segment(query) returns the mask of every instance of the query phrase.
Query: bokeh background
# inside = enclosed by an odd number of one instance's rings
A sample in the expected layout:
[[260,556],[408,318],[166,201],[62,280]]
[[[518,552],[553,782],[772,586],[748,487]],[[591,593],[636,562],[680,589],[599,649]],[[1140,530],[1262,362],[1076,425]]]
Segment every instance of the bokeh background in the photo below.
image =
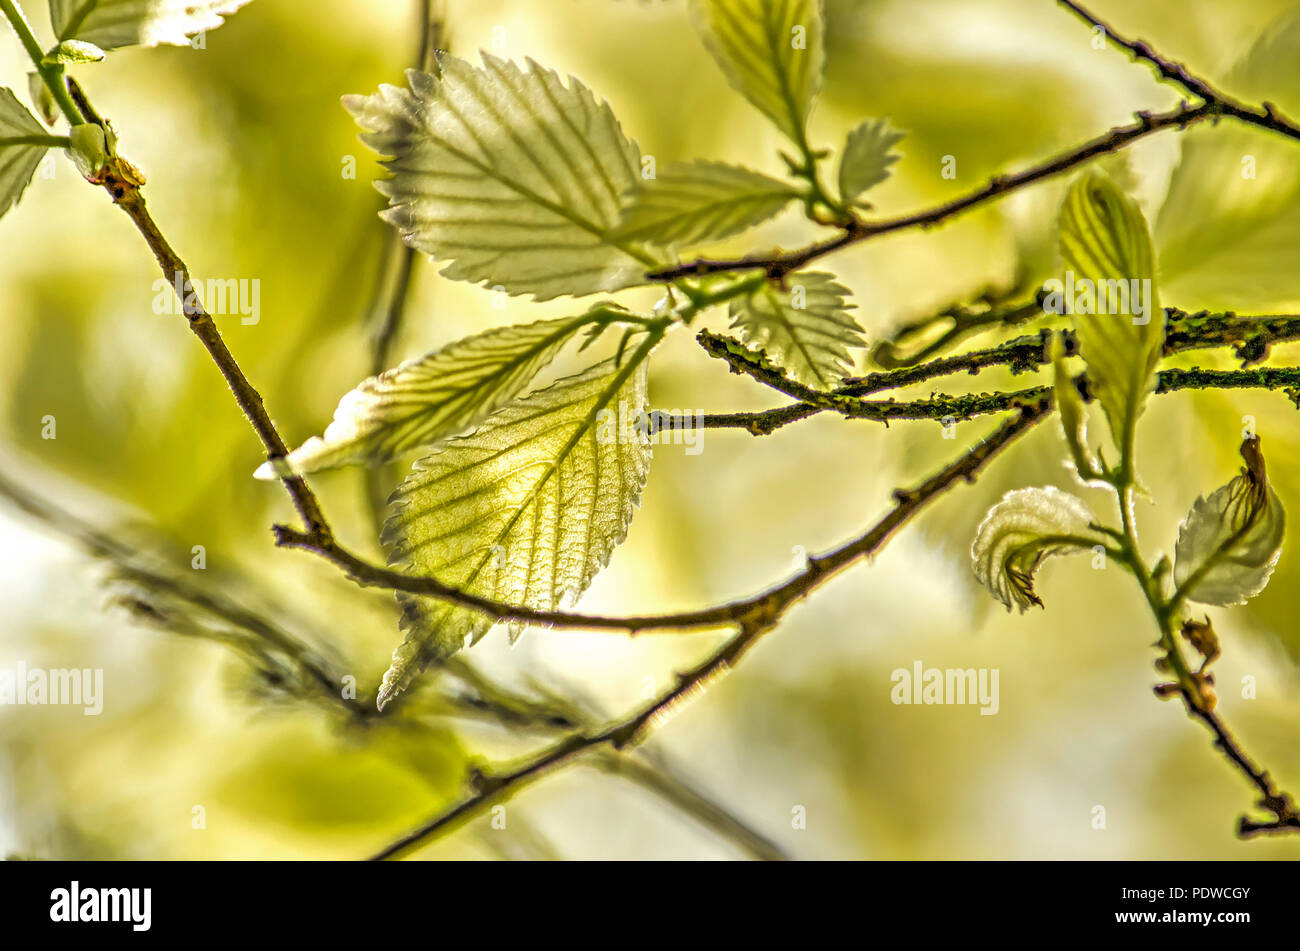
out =
[[[977,484],[954,489],[883,551],[827,586],[650,741],[689,780],[793,856],[804,858],[1279,858],[1300,855],[1299,839],[1239,842],[1232,829],[1252,792],[1176,705],[1152,697],[1154,629],[1130,578],[1079,559],[1050,562],[1039,581],[1047,609],[1012,617],[975,586],[967,551],[980,515],[1009,488],[1070,481],[1059,431],[1046,425],[1002,457]],[[545,740],[430,712],[417,731],[356,730],[309,704],[281,701],[222,644],[143,624],[115,606],[111,571],[58,531],[0,498],[0,665],[104,668],[103,715],[66,707],[0,707],[0,853],[50,858],[347,858],[367,855],[464,793],[468,762],[519,755]],[[371,693],[398,638],[391,596],[357,590],[319,559],[273,548],[268,525],[292,515],[280,487],[251,480],[260,447],[184,320],[153,313],[155,264],[127,219],[59,157],[0,225],[0,466],[5,478],[269,616],[328,654]],[[322,430],[340,396],[368,373],[376,276],[389,235],[369,181],[378,170],[338,97],[398,81],[419,46],[415,0],[256,0],[196,48],[128,49],[76,72],[148,179],[152,212],[197,276],[261,280],[261,322],[220,319],[229,344],[292,443]],[[811,127],[815,143],[834,148],[862,117],[887,116],[909,133],[893,178],[874,193],[880,214],[919,209],[1061,150],[1179,97],[1046,0],[828,0],[828,78]],[[991,419],[960,423],[952,440],[934,423],[875,424],[817,417],[765,438],[708,431],[698,455],[662,445],[630,536],[580,606],[598,612],[665,611],[747,594],[789,574],[801,553],[834,546],[881,514],[894,487],[910,484],[992,429]],[[780,173],[778,134],[724,83],[676,0],[447,0],[448,46],[463,56],[482,48],[574,73],[611,102],[626,131],[660,162],[708,156]],[[1226,125],[1154,137],[1107,166],[1130,182],[1156,226],[1165,302],[1258,314],[1300,309],[1300,153],[1293,144]],[[1047,277],[1062,179],[985,207],[933,232],[904,232],[825,261],[853,291],[871,342],[947,304]],[[728,858],[737,846],[624,779],[579,765],[511,799],[504,831],[485,814],[419,854],[423,858]],[[1169,550],[1190,503],[1234,475],[1243,417],[1254,417],[1282,500],[1300,513],[1297,411],[1282,393],[1178,394],[1153,400],[1140,427],[1140,469],[1156,500],[1139,513],[1148,551]],[[1222,711],[1245,745],[1289,789],[1300,787],[1300,631],[1295,623],[1300,566],[1295,527],[1270,587],[1247,607],[1212,612],[1226,651],[1217,668]],[[1097,12],[1237,94],[1300,114],[1299,4],[1097,0]],[[610,716],[632,708],[717,643],[712,633],[650,637],[530,631],[513,647],[495,630],[469,656],[501,682],[578,693]],[[486,327],[562,315],[583,303],[530,303],[443,280],[421,259],[395,357],[409,357]],[[685,333],[658,352],[650,375],[653,406],[710,411],[767,408],[775,396],[705,356]],[[892,705],[890,672],[914,664],[999,669],[1000,708]],[[379,559],[361,471],[344,469],[313,480],[345,541]],[[717,248],[738,251],[809,240],[809,225],[790,216]],[[0,82],[25,94],[27,62],[16,39],[0,30]],[[954,389],[1028,384],[992,373],[942,382]],[[27,0],[28,14],[48,39],[43,5]],[[205,546],[207,569],[191,571],[192,546]],[[1229,367],[1226,354],[1200,353],[1200,364]],[[41,439],[43,417],[57,419],[57,439]],[[1276,347],[1274,362],[1294,361],[1296,346]]]

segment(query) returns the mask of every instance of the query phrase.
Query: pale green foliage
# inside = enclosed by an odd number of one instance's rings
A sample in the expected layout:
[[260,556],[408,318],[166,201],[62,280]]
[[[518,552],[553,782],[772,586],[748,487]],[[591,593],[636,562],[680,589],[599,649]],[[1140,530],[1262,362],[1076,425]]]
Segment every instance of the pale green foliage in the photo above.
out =
[[[637,431],[627,432],[610,419],[636,419],[646,406],[645,353],[640,350],[621,367],[609,360],[500,409],[472,434],[449,441],[423,458],[397,492],[383,538],[393,564],[412,574],[429,575],[479,595],[536,609],[552,610],[575,601],[625,536],[647,474],[650,457],[649,441]],[[448,656],[484,634],[491,623],[480,613],[433,600],[403,596],[405,640],[395,653],[378,695],[381,707],[402,691],[432,659]]]
[[109,157],[109,148],[107,134],[104,128],[95,123],[83,123],[72,127],[69,131],[70,147],[66,152],[82,175],[88,179],[94,179],[103,168]]
[[47,136],[47,131],[7,87],[0,87],[0,217],[16,205],[39,165],[47,149],[47,145],[24,142],[31,136]]
[[46,124],[52,126],[57,119],[58,111],[54,98],[39,72],[32,72],[28,73],[29,100]]
[[644,271],[655,261],[642,249],[609,236],[619,218],[623,196],[637,185],[639,150],[625,137],[611,110],[574,77],[565,85],[560,76],[529,60],[527,70],[484,53],[482,69],[452,56],[441,56],[441,78],[415,70],[407,71],[409,89],[383,85],[374,96],[345,96],[344,103],[366,133],[362,141],[389,158],[384,164],[393,177],[376,185],[391,203],[384,215],[410,245],[449,265],[440,273],[450,278],[499,286],[512,295],[532,293],[540,300],[619,289],[644,282]]
[[822,81],[825,63],[822,14],[820,0],[692,0],[692,8],[706,45],[731,84],[795,143],[804,143],[806,120]]
[[[1182,156],[1172,173],[1167,194],[1154,227],[1161,269],[1162,293],[1186,309],[1227,309],[1262,312],[1300,308],[1295,274],[1300,273],[1300,216],[1294,212],[1300,200],[1300,169],[1293,140],[1229,121],[1196,126],[1177,136]],[[1291,8],[1273,29],[1267,30],[1224,78],[1222,87],[1247,101],[1270,101],[1292,116],[1300,109],[1300,11]]]
[[43,62],[47,64],[54,63],[72,65],[98,62],[104,59],[106,54],[101,48],[92,43],[79,40],[63,40],[43,57]]
[[731,327],[740,330],[743,340],[762,348],[796,380],[809,386],[825,390],[838,385],[852,368],[851,349],[864,346],[861,327],[847,311],[855,305],[847,302],[848,291],[829,274],[818,272],[798,272],[788,277],[788,289],[781,289],[766,281],[747,296],[733,299],[730,305]]
[[1267,479],[1257,440],[1247,440],[1241,450],[1248,463],[1241,473],[1206,497],[1199,497],[1181,525],[1176,550],[1174,577],[1188,599],[1212,605],[1240,604],[1264,590],[1281,554],[1285,531],[1285,510]]
[[1043,606],[1033,587],[1034,575],[1043,560],[1052,555],[1071,554],[1090,549],[1106,540],[1091,526],[1096,520],[1085,503],[1075,496],[1052,486],[1012,490],[990,510],[978,528],[971,550],[974,571],[978,579],[1010,611],[1014,604],[1022,613],[1031,605]]
[[644,183],[630,198],[617,231],[619,237],[665,244],[688,244],[721,239],[739,233],[778,214],[798,193],[792,186],[752,170],[720,163],[698,161],[666,167],[655,180]]
[[[1130,461],[1135,425],[1155,384],[1155,370],[1164,340],[1164,314],[1156,294],[1154,257],[1146,221],[1136,203],[1102,173],[1092,171],[1079,178],[1068,191],[1061,213],[1059,240],[1065,270],[1073,272],[1075,282],[1091,281],[1096,289],[1091,313],[1079,312],[1078,297],[1064,301],[1074,316],[1074,326],[1093,390],[1106,414],[1115,443],[1127,465]],[[1144,287],[1151,290],[1145,302],[1147,313],[1139,317],[1136,298]],[[1129,293],[1137,280],[1138,294]]]
[[1054,396],[1064,435],[1077,471],[1081,479],[1089,481],[1100,473],[1100,465],[1087,443],[1087,427],[1086,406],[1065,363],[1064,345],[1060,333],[1052,337],[1051,354],[1054,376]]
[[50,0],[50,18],[59,40],[79,39],[106,50],[131,45],[155,46],[160,44],[187,45],[194,34],[215,29],[224,23],[223,17],[234,13],[251,0]]
[[858,204],[863,193],[888,178],[891,166],[902,156],[892,148],[905,137],[905,133],[893,129],[887,119],[876,119],[863,122],[848,133],[841,157],[838,178],[840,195],[845,203]]
[[[585,315],[490,330],[404,363],[377,376],[368,378],[342,398],[324,435],[310,438],[285,459],[289,470],[301,474],[361,461],[378,462],[467,430],[518,395],[542,368],[551,362],[564,344],[593,319]],[[260,479],[277,479],[277,473],[268,462],[254,473]]]

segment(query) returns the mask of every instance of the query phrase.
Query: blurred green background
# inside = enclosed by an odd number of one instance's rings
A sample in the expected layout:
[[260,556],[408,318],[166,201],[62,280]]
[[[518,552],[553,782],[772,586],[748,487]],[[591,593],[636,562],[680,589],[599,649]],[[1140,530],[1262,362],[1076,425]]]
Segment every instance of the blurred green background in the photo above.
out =
[[[976,485],[953,490],[885,549],[805,602],[732,673],[663,727],[651,742],[729,809],[798,858],[1277,858],[1298,855],[1298,840],[1238,842],[1231,831],[1252,793],[1178,707],[1152,697],[1154,630],[1130,578],[1079,559],[1051,563],[1039,581],[1047,610],[1008,616],[974,584],[967,548],[983,512],[1011,487],[1069,483],[1059,431],[1045,426],[1003,456]],[[355,732],[310,706],[266,703],[242,662],[218,645],[138,625],[107,603],[104,566],[0,499],[0,666],[103,667],[106,699],[99,718],[68,707],[0,707],[0,852],[52,858],[327,858],[364,856],[463,794],[468,761],[514,755],[541,741],[442,717],[420,732]],[[0,465],[7,476],[127,540],[148,539],[182,572],[203,544],[206,583],[256,605],[332,655],[371,692],[398,638],[391,596],[358,590],[322,561],[272,547],[269,524],[292,516],[280,487],[252,481],[260,447],[184,320],[153,313],[155,265],[131,223],[59,155],[0,226]],[[260,279],[261,322],[219,318],[226,339],[292,444],[322,430],[340,396],[369,372],[368,324],[387,227],[376,217],[375,164],[338,97],[398,81],[419,45],[414,0],[256,0],[195,48],[126,49],[76,73],[143,171],[153,214],[197,277]],[[922,208],[1048,156],[1179,97],[1046,0],[828,0],[828,77],[812,127],[814,142],[833,148],[860,118],[886,115],[909,133],[893,178],[874,193],[881,215]],[[662,445],[630,536],[581,605],[608,614],[674,610],[746,594],[788,575],[799,556],[847,539],[886,508],[893,487],[910,484],[992,429],[991,419],[960,423],[952,440],[934,423],[871,424],[818,417],[765,438],[708,431],[700,455]],[[778,135],[721,79],[676,0],[447,0],[448,46],[465,57],[482,48],[574,73],[612,104],[626,131],[661,162],[707,156],[781,173]],[[1157,230],[1165,303],[1272,314],[1300,309],[1300,148],[1226,125],[1153,137],[1107,167],[1127,170]],[[1024,192],[928,233],[907,231],[825,261],[854,292],[869,339],[1025,273],[1046,277],[1063,179]],[[738,855],[735,847],[631,784],[578,766],[513,798],[505,831],[483,815],[420,857],[712,858]],[[1140,512],[1146,545],[1168,552],[1191,501],[1234,475],[1243,417],[1254,417],[1282,500],[1300,513],[1300,427],[1282,393],[1175,394],[1153,400],[1139,431],[1141,469],[1156,501]],[[1293,791],[1300,786],[1300,632],[1295,624],[1300,565],[1294,530],[1274,579],[1250,606],[1212,612],[1226,651],[1217,668],[1221,709],[1247,749]],[[1098,0],[1096,12],[1234,92],[1300,114],[1297,4]],[[608,714],[629,710],[715,643],[711,634],[644,637],[530,631],[513,647],[495,630],[469,656],[503,682],[576,685]],[[488,327],[570,313],[582,302],[533,303],[442,280],[420,260],[398,359]],[[661,349],[650,372],[653,406],[714,412],[771,406],[774,396],[704,355],[685,333]],[[999,669],[1001,710],[891,704],[891,670],[923,665]],[[313,480],[344,540],[379,558],[358,469]],[[807,242],[810,227],[791,215],[716,249],[730,252]],[[27,62],[13,36],[0,30],[0,80],[25,98]],[[944,385],[984,389],[1013,383],[993,373]],[[27,0],[27,14],[48,41],[43,5]],[[1257,158],[1257,179],[1242,181],[1241,156]],[[1197,363],[1229,367],[1225,354],[1199,353]],[[44,416],[56,417],[57,439],[41,439]],[[1294,361],[1296,346],[1275,348],[1274,362]]]

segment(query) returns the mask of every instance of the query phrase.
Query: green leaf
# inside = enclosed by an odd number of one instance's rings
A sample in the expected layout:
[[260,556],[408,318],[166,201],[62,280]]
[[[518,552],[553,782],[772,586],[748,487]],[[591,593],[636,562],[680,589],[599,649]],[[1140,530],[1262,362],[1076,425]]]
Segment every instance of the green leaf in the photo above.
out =
[[806,120],[822,81],[825,62],[821,0],[692,0],[694,16],[708,50],[721,67],[729,83],[778,126],[795,144],[804,144]]
[[739,233],[778,214],[798,193],[792,186],[752,170],[720,163],[700,161],[666,167],[656,180],[645,183],[634,192],[615,233],[621,238],[665,244],[688,244],[721,239]]
[[[621,422],[635,421],[646,406],[646,345],[620,367],[611,359],[498,410],[472,434],[449,441],[420,461],[396,493],[383,537],[392,564],[411,574],[428,575],[479,595],[536,609],[552,610],[574,603],[625,536],[646,478],[651,451],[644,433]],[[405,689],[429,662],[452,654],[487,631],[491,623],[481,613],[429,599],[401,596],[405,639],[395,653],[378,695],[381,708]]]
[[974,571],[979,581],[1010,611],[1014,604],[1023,613],[1031,605],[1043,606],[1033,587],[1034,576],[1042,561],[1051,556],[1077,553],[1105,543],[1106,538],[1090,526],[1096,521],[1086,504],[1075,496],[1052,486],[1012,490],[989,511],[977,530],[971,553]]
[[[367,379],[342,398],[324,435],[312,437],[285,459],[289,470],[301,474],[358,462],[379,462],[465,431],[517,396],[579,330],[594,319],[586,315],[495,329],[463,340]],[[255,473],[256,479],[278,479],[278,471],[266,462]]]
[[190,36],[218,28],[224,22],[223,17],[234,13],[251,0],[50,0],[50,18],[57,36],[62,42],[75,38],[106,50],[131,45],[155,46],[161,44],[188,45]]
[[71,146],[66,152],[86,180],[96,181],[110,159],[110,152],[105,128],[97,124],[88,122],[70,127],[69,134]]
[[36,118],[23,106],[10,88],[0,86],[0,217],[17,204],[45,154],[48,144],[49,134]]
[[1247,464],[1239,475],[1206,497],[1199,497],[1181,526],[1175,554],[1174,578],[1186,598],[1206,604],[1221,605],[1241,604],[1260,593],[1268,582],[1280,556],[1285,533],[1285,513],[1282,503],[1268,482],[1258,436],[1245,439],[1240,450]]
[[840,195],[845,203],[859,204],[859,198],[864,192],[887,179],[890,173],[890,167],[902,156],[891,149],[905,137],[905,133],[892,128],[887,118],[864,121],[848,134],[842,154],[838,175]]
[[1096,457],[1088,445],[1086,406],[1065,362],[1065,349],[1061,334],[1053,334],[1050,353],[1054,372],[1054,395],[1064,435],[1079,477],[1086,482],[1095,480],[1100,474],[1101,467]]
[[43,65],[62,64],[71,65],[92,63],[102,61],[106,54],[100,47],[88,42],[77,40],[64,40],[45,54],[43,58]]
[[623,195],[637,185],[638,148],[626,138],[608,105],[599,103],[586,87],[570,76],[567,87],[558,75],[528,60],[529,70],[482,53],[483,69],[448,55],[441,56],[441,78],[415,70],[407,71],[409,89],[383,85],[374,96],[346,96],[343,103],[366,133],[361,140],[390,159],[383,163],[393,177],[376,185],[391,203],[384,215],[410,245],[448,263],[442,276],[500,287],[510,294],[534,294],[540,301],[567,294],[577,296],[645,283],[644,274],[656,261],[641,248],[610,236],[620,216]]
[[789,277],[787,290],[765,282],[748,296],[731,300],[730,306],[731,328],[740,330],[745,341],[761,348],[797,381],[815,388],[826,390],[838,385],[852,369],[851,349],[865,346],[861,326],[846,312],[856,305],[847,302],[848,291],[829,274],[817,272],[798,272]]
[[1164,339],[1164,315],[1155,288],[1155,262],[1146,221],[1137,204],[1104,175],[1093,170],[1077,180],[1068,192],[1060,216],[1059,241],[1066,274],[1060,293],[1065,309],[1074,315],[1074,327],[1092,387],[1106,415],[1123,466],[1131,467],[1135,425],[1155,384],[1155,368],[1159,360]]
[[58,116],[58,110],[52,94],[40,73],[31,71],[28,75],[29,99],[47,126],[53,126]]

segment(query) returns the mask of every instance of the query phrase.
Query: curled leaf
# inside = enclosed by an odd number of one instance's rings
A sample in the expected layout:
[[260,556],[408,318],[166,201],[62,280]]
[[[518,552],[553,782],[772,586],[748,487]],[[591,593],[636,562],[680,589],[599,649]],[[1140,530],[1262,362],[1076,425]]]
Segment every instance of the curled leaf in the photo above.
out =
[[979,581],[1010,611],[1014,604],[1022,613],[1031,605],[1043,606],[1033,588],[1034,575],[1043,560],[1050,556],[1077,553],[1105,543],[1105,538],[1092,526],[1096,519],[1085,503],[1074,495],[1051,486],[1013,490],[991,509],[977,530],[971,551],[974,571]]
[[1174,578],[1185,598],[1206,604],[1223,605],[1242,604],[1265,588],[1280,556],[1285,530],[1285,511],[1275,491],[1268,483],[1258,435],[1244,439],[1240,451],[1246,463],[1239,475],[1206,497],[1198,498],[1180,528],[1175,557]]

